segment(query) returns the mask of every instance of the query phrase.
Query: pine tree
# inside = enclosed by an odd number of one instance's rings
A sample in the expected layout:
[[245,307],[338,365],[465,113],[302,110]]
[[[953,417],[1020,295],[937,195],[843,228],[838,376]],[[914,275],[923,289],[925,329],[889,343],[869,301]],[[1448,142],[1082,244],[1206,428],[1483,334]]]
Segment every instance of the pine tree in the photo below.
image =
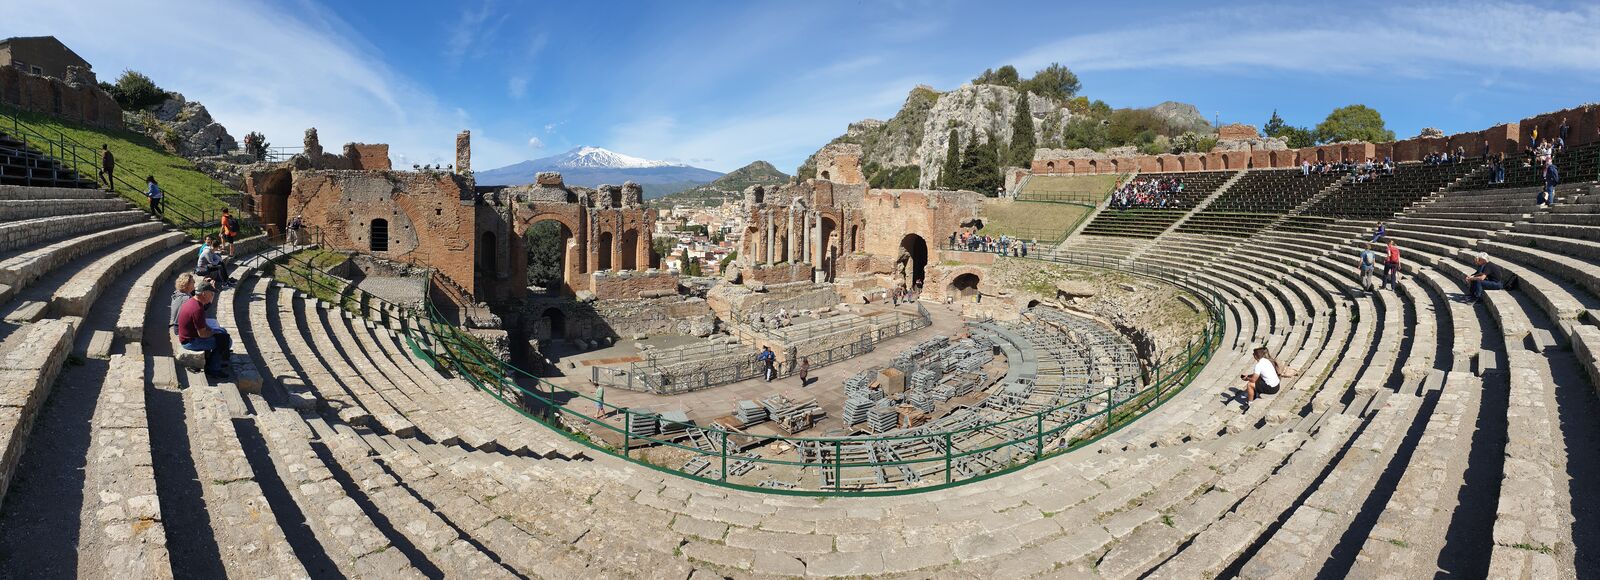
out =
[[1036,143],[1028,96],[1027,92],[1020,92],[1012,125],[1013,134],[1009,150],[1009,164],[1021,167],[1030,167],[1036,148]]
[[1278,114],[1275,109],[1269,120],[1263,127],[1263,132],[1266,137],[1278,137],[1284,132],[1287,127],[1286,123]]
[[959,188],[958,172],[960,167],[962,150],[959,143],[959,135],[953,127],[949,133],[946,156],[940,172],[938,182],[943,189],[955,189]]
[[997,139],[991,133],[989,143],[972,142],[966,149],[957,172],[959,188],[991,195],[1000,187],[1002,182],[999,170],[996,143]]

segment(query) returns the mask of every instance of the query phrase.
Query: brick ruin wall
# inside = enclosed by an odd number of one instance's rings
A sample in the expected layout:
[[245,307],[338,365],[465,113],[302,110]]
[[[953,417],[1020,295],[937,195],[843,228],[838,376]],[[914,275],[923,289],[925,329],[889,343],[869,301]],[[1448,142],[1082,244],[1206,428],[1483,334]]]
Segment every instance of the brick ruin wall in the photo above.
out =
[[[1420,137],[1385,143],[1340,143],[1285,150],[1214,151],[1203,154],[1198,153],[1086,158],[1050,158],[1044,150],[1032,161],[1031,171],[1035,174],[1086,174],[1140,172],[1170,172],[1236,170],[1250,168],[1294,168],[1304,161],[1310,162],[1391,158],[1396,162],[1420,161],[1429,154],[1464,149],[1469,156],[1482,156],[1487,140],[1489,153],[1514,155],[1532,140],[1533,130],[1537,128],[1542,139],[1556,134],[1563,119],[1567,119],[1571,132],[1568,147],[1600,141],[1600,106],[1586,105],[1530,117],[1519,122],[1441,137]],[[1229,125],[1219,129],[1219,138],[1254,139],[1254,129],[1246,125]]]
[[114,99],[97,85],[92,74],[74,69],[69,74],[71,81],[24,72],[14,67],[0,67],[0,102],[32,112],[55,116],[67,120],[101,128],[124,129],[122,111]]
[[657,298],[678,295],[678,277],[667,272],[659,271],[644,272],[623,270],[625,271],[604,271],[591,274],[592,280],[590,287],[596,299],[603,300],[630,300],[644,298]]
[[[311,170],[294,172],[288,200],[287,214],[304,213],[306,225],[321,234],[320,240],[329,249],[362,253],[385,259],[435,268],[467,291],[472,291],[474,280],[474,206],[464,181],[455,175],[400,172]],[[370,236],[374,220],[387,220],[388,248],[382,251],[372,251]]]

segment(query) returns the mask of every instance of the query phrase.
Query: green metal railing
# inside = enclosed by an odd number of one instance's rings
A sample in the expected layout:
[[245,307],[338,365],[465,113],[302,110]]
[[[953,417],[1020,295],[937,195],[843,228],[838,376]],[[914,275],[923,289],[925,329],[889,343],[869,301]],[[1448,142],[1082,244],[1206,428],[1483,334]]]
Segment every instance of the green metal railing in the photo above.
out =
[[[1136,275],[1158,277],[1201,297],[1209,318],[1204,328],[1180,353],[1142,368],[1143,388],[1133,379],[1087,392],[1083,397],[1037,412],[939,430],[925,426],[878,436],[850,437],[799,437],[669,421],[654,413],[624,407],[549,382],[504,361],[473,336],[447,322],[430,303],[416,309],[388,303],[286,252],[273,256],[273,273],[293,285],[308,285],[314,294],[336,298],[339,307],[398,328],[415,354],[573,442],[657,470],[716,485],[761,492],[800,495],[904,494],[948,487],[990,478],[1075,449],[1113,432],[1160,405],[1189,384],[1222,343],[1224,306],[1217,295],[1160,272],[1128,271]],[[636,434],[635,425],[649,420],[667,428]],[[1098,267],[1092,260],[1071,263],[1072,256],[1051,256],[1052,261]],[[782,450],[769,457],[749,451],[754,449]],[[873,483],[885,472],[895,478],[887,483]]]
[[[72,169],[82,181],[97,183],[100,169],[99,149],[85,144],[59,131],[45,127],[38,127],[20,118],[18,112],[8,107],[0,107],[0,129]],[[169,191],[163,198],[162,219],[176,227],[198,234],[210,229],[218,228],[220,223],[220,208],[201,208],[176,197]],[[144,196],[145,182],[140,174],[149,175],[155,173],[136,161],[118,159],[111,176],[112,190],[124,198],[149,209],[149,200]],[[241,238],[260,232],[255,219],[241,211],[236,217],[240,222]],[[215,197],[223,192],[219,190],[200,194]]]

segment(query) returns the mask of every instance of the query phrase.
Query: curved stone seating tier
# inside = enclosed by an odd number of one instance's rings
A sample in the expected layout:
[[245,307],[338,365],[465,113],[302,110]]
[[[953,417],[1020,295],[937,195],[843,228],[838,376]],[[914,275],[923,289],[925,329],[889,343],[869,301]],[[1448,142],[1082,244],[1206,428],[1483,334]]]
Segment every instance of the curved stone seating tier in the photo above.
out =
[[[1535,165],[1524,167],[1527,156],[1519,153],[1507,153],[1505,182],[1500,184],[1490,184],[1488,172],[1480,172],[1465,181],[1457,188],[1467,190],[1500,189],[1543,185],[1542,168]],[[1554,159],[1564,182],[1590,182],[1600,179],[1600,144],[1588,144],[1569,148],[1555,154]]]

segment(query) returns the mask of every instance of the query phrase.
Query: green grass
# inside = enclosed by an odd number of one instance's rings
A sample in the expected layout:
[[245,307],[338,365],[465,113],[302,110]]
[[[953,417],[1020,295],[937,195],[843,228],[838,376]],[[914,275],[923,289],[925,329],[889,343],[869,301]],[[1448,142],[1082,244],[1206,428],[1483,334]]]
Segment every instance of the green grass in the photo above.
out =
[[[194,218],[202,217],[189,214],[213,214],[227,205],[218,197],[235,194],[228,187],[200,171],[188,160],[168,152],[151,138],[130,130],[114,130],[90,127],[65,121],[58,118],[5,107],[0,109],[0,131],[12,133],[16,124],[48,139],[65,141],[69,147],[76,141],[77,155],[81,160],[77,168],[85,179],[95,179],[101,144],[108,145],[116,159],[117,193],[145,208],[144,185],[146,176],[154,176],[165,193],[169,222],[178,215]],[[21,136],[32,142],[37,137],[25,133]],[[61,159],[65,165],[72,166],[70,159]]]
[[984,205],[982,219],[985,227],[978,233],[993,236],[1005,235],[1042,241],[1059,241],[1093,208],[1071,204],[1017,201],[1012,202],[991,202]]
[[1022,193],[1025,198],[1029,193],[1039,194],[1057,194],[1106,196],[1122,176],[1115,174],[1098,174],[1096,175],[1035,175],[1029,179]]

